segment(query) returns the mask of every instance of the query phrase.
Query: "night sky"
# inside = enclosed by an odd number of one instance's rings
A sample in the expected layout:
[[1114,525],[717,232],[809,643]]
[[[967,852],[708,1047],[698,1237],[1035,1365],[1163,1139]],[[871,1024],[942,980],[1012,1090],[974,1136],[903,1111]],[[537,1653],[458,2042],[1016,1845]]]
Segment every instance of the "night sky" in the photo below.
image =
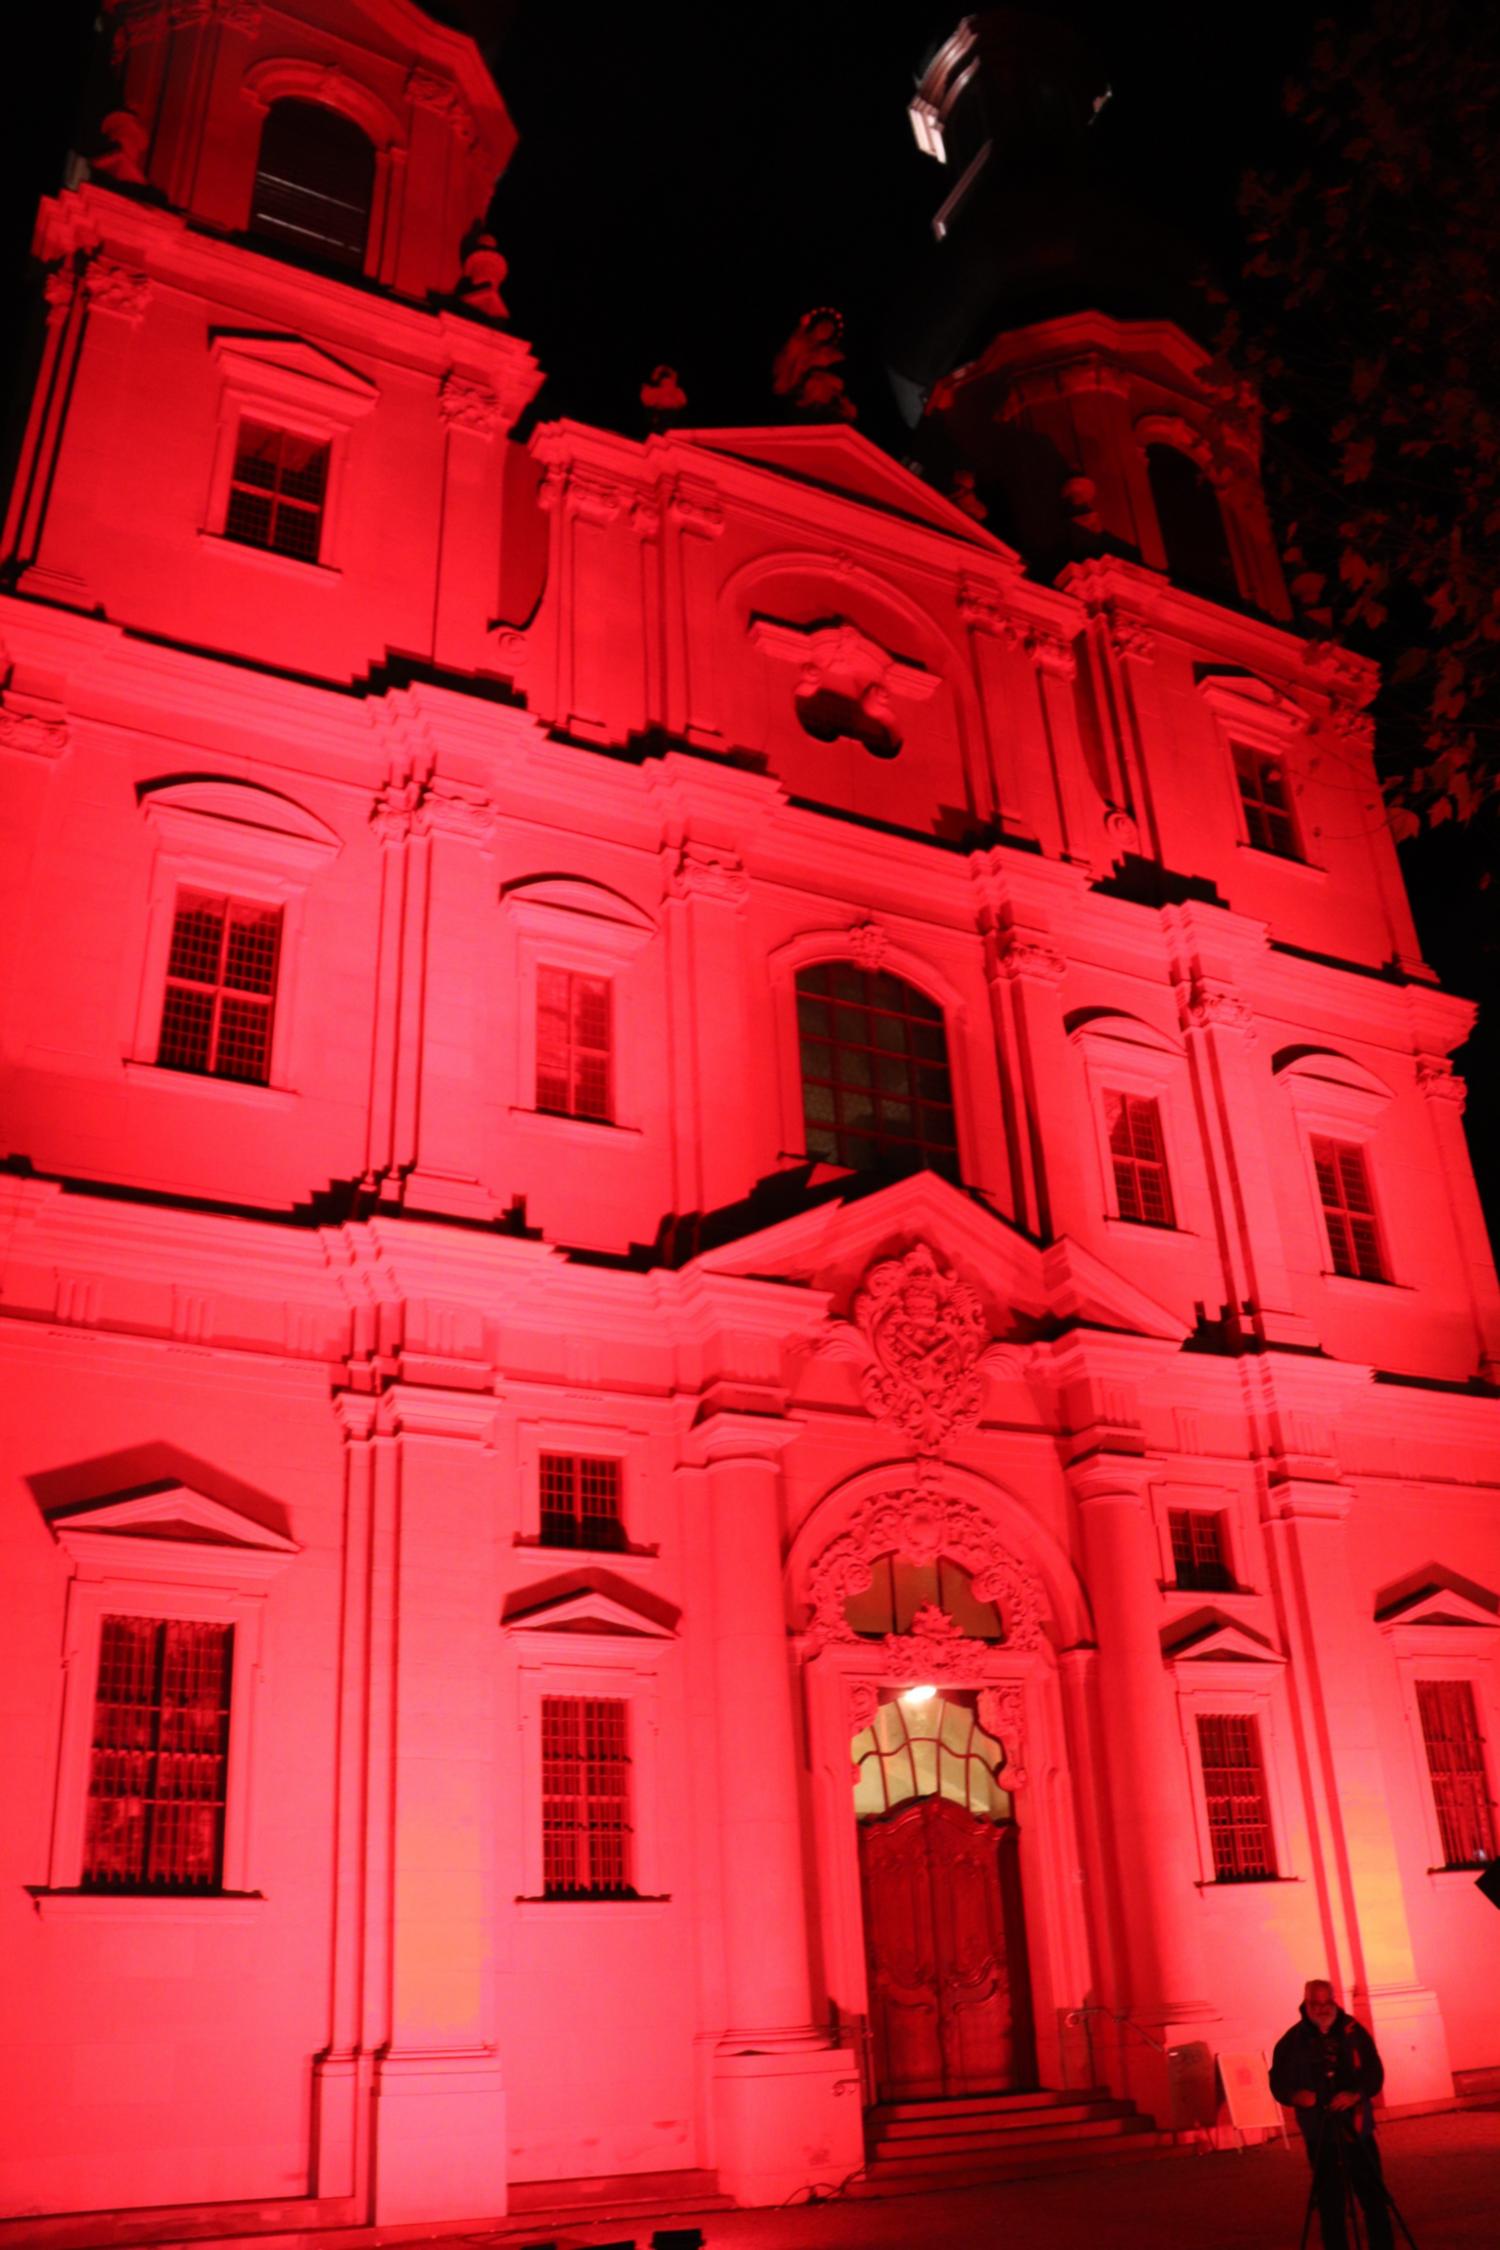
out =
[[[658,361],[674,365],[687,393],[689,425],[774,420],[770,361],[804,310],[834,304],[847,316],[848,380],[865,432],[898,452],[905,438],[882,367],[883,329],[950,176],[917,151],[905,110],[920,63],[963,13],[960,2],[803,0],[804,4],[563,8],[554,0],[453,0],[446,11],[479,29],[522,139],[495,201],[491,223],[512,269],[505,289],[514,327],[532,343],[549,377],[536,409],[640,433],[639,386]],[[1317,19],[1339,10],[1274,0],[1247,9],[1069,0],[1048,9],[1090,39],[1112,94],[1089,137],[1094,178],[1191,239],[1221,279],[1232,281],[1242,254],[1234,191],[1242,170],[1283,147],[1279,95]],[[37,192],[57,183],[68,146],[91,144],[78,104],[93,45],[91,0],[49,0],[26,11],[42,50],[39,68],[9,75],[0,286],[16,302]],[[1494,977],[1477,959],[1472,883],[1478,861],[1461,839],[1404,856],[1429,957],[1448,983],[1476,998]],[[1457,1058],[1474,1087],[1468,1122],[1496,1224],[1500,1209],[1500,1042],[1500,1023]]]

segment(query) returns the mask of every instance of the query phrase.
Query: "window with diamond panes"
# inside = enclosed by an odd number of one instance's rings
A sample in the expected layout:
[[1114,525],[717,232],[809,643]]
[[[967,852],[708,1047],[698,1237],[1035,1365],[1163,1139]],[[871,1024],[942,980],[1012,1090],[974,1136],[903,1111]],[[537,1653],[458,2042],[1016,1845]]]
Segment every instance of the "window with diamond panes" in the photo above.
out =
[[1197,1724],[1203,1780],[1216,1882],[1237,1882],[1272,1878],[1277,1873],[1257,1721],[1252,1715],[1198,1715]]
[[1235,1584],[1227,1554],[1221,1513],[1215,1511],[1173,1510],[1168,1513],[1176,1587],[1183,1589],[1233,1591]]
[[540,1458],[540,1540],[545,1545],[619,1551],[625,1546],[621,1491],[621,1464],[617,1459],[545,1452]]
[[1281,758],[1244,744],[1233,745],[1236,776],[1248,840],[1256,848],[1291,859],[1301,857],[1292,813],[1285,764]]
[[1174,1214],[1159,1107],[1154,1098],[1113,1091],[1105,1095],[1106,1119],[1119,1216],[1125,1220],[1172,1229]]
[[259,1084],[269,1082],[272,1026],[282,920],[281,909],[188,891],[178,896],[172,933],[157,1062],[163,1068]]
[[543,1890],[548,1897],[604,1897],[633,1895],[626,1704],[617,1698],[548,1697],[542,1700],[543,1817]]
[[263,424],[245,421],[238,432],[225,526],[226,538],[303,561],[316,562],[319,555],[329,456],[328,444]]
[[606,1122],[612,1120],[612,1042],[610,981],[604,977],[544,966],[537,971],[537,1035],[536,1108],[557,1114]]
[[219,1890],[222,1876],[233,1628],[224,1624],[105,1615],[102,1624],[81,1884],[84,1889],[132,1893],[187,1894]]
[[1495,1855],[1495,1833],[1474,1690],[1468,1681],[1417,1681],[1416,1688],[1425,1750],[1437,1812],[1445,1867],[1481,1866]]
[[1313,1137],[1312,1151],[1334,1273],[1341,1276],[1383,1282],[1387,1277],[1364,1150],[1360,1145]]
[[865,970],[849,962],[830,962],[803,970],[796,979],[801,1075],[806,1141],[809,1155],[855,1169],[932,1170],[956,1180],[958,1162],[953,1093],[942,1012],[925,994],[893,975]]

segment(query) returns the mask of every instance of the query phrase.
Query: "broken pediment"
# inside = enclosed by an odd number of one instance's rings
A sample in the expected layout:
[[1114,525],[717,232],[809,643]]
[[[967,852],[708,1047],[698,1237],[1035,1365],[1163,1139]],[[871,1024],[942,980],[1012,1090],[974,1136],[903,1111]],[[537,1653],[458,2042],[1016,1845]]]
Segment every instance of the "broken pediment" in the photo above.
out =
[[1016,562],[1012,549],[857,432],[828,423],[799,428],[709,429],[674,433],[680,441],[743,461],[929,527]]

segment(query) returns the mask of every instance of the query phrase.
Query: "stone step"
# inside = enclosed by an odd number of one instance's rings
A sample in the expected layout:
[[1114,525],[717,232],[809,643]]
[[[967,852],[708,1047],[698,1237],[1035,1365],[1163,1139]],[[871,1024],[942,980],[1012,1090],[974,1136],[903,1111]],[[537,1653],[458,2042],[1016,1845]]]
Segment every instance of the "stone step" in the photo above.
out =
[[938,2136],[991,2137],[1036,2130],[1097,2119],[1129,2116],[1133,2112],[1131,2103],[1105,2098],[1086,2100],[1058,2101],[1024,2110],[956,2115],[940,2109],[921,2117],[904,2117],[878,2125],[873,2137],[883,2145]]
[[1007,2134],[935,2135],[896,2144],[877,2143],[871,2157],[871,2165],[895,2165],[904,2167],[917,2163],[939,2170],[979,2160],[1004,2160],[1017,2151],[1054,2148],[1092,2141],[1103,2142],[1151,2129],[1145,2119],[1128,2115],[1094,2121],[1086,2120],[1038,2132],[1019,2131]]
[[720,2193],[717,2174],[710,2170],[683,2170],[516,2183],[510,2187],[508,2216],[500,2233],[475,2235],[475,2245],[545,2238],[550,2228],[638,2218],[733,2210],[733,2199]]
[[971,2113],[990,2115],[1045,2107],[1059,2101],[1078,2102],[1110,2099],[1106,2088],[1066,2089],[1042,2088],[1028,2091],[979,2094],[957,2097],[935,2097],[903,2100],[873,2105],[867,2113],[868,2119],[878,2124],[910,2117],[955,2116]]
[[977,2156],[966,2166],[936,2169],[929,2165],[877,2165],[849,2183],[844,2192],[849,2198],[870,2199],[993,2184],[1022,2177],[1041,2177],[1063,2173],[1112,2168],[1152,2159],[1172,2149],[1173,2136],[1152,2129],[1143,2119],[1143,2130],[1127,2138],[1066,2144],[1042,2142],[998,2156]]

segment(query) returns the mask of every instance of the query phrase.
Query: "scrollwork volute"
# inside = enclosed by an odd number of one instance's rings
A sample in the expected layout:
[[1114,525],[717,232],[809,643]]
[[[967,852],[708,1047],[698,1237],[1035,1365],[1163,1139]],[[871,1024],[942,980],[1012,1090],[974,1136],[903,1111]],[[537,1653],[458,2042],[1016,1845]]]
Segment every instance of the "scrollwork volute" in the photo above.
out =
[[[812,1614],[808,1636],[810,1648],[859,1644],[860,1637],[845,1617],[846,1601],[870,1588],[874,1561],[896,1553],[922,1565],[947,1557],[969,1573],[976,1600],[995,1604],[1001,1617],[1006,1652],[1034,1650],[1041,1641],[1044,1610],[1043,1591],[1033,1572],[1005,1546],[987,1517],[971,1502],[926,1485],[875,1495],[858,1509],[845,1530],[829,1543],[812,1568],[807,1591]],[[950,1669],[971,1670],[995,1654],[989,1643],[965,1639],[941,1610],[931,1610],[919,1633],[915,1619],[911,1634],[887,1636],[884,1646],[885,1669],[901,1670],[915,1642],[925,1651],[924,1662],[911,1676],[927,1677],[937,1657],[947,1657]]]

